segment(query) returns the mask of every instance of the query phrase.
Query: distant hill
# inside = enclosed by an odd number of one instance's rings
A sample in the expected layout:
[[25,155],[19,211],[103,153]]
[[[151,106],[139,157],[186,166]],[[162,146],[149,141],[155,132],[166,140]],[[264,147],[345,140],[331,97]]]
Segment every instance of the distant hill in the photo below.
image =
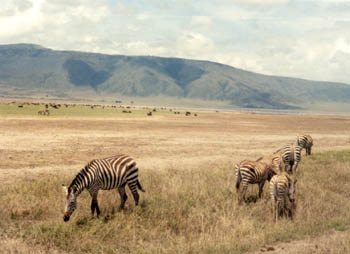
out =
[[31,44],[15,44],[11,45],[0,45],[0,86],[20,91],[49,91],[64,97],[73,92],[78,94],[87,90],[97,94],[102,93],[141,97],[157,96],[162,95],[206,100],[229,101],[233,106],[255,108],[294,109],[306,103],[334,102],[339,103],[350,103],[350,86],[346,84],[314,81],[292,78],[263,75],[212,62],[163,57],[110,55],[70,51],[57,51]]

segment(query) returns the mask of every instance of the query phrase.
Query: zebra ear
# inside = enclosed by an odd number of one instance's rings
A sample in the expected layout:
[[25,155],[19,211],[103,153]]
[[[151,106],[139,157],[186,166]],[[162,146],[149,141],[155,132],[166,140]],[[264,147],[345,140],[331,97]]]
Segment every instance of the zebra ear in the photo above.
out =
[[62,183],[62,188],[65,194],[68,195],[68,188],[63,184]]

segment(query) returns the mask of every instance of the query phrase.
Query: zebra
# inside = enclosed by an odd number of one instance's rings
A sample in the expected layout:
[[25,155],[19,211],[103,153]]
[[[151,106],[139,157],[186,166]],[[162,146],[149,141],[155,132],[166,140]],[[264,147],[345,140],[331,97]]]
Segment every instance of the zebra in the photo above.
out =
[[[248,187],[248,184],[259,184],[259,192],[258,197],[261,198],[263,190],[264,185],[266,180],[270,181],[271,177],[276,174],[266,163],[254,161],[244,160],[235,165],[236,171],[236,190],[238,194],[238,203],[241,204],[242,200],[246,201],[245,197],[246,191]],[[240,195],[239,192],[241,181],[242,183],[242,188]]]
[[282,158],[284,165],[284,171],[286,171],[290,174],[296,173],[296,170],[301,159],[301,153],[302,147],[298,145],[294,144],[288,144],[277,150],[274,154],[280,154]]
[[97,216],[101,215],[97,199],[99,189],[105,190],[118,189],[121,200],[120,209],[123,209],[126,201],[128,197],[125,190],[126,183],[131,191],[136,205],[138,205],[139,199],[137,188],[144,193],[146,191],[142,188],[138,179],[138,169],[136,166],[136,162],[129,156],[123,154],[101,159],[95,159],[89,162],[76,176],[68,187],[62,184],[66,197],[65,209],[63,218],[66,223],[76,208],[77,198],[84,189],[87,189],[92,199],[91,206],[91,212],[93,217],[96,209]]
[[313,145],[313,140],[311,136],[306,134],[302,135],[298,135],[297,138],[297,144],[303,148],[305,148],[306,152],[306,156],[311,155],[311,149]]
[[278,154],[272,154],[267,156],[261,157],[256,160],[258,162],[262,162],[267,164],[276,174],[282,172],[285,166],[284,167],[284,162],[282,157],[281,154],[277,153]]
[[282,172],[282,173],[275,175],[271,178],[270,185],[270,194],[272,203],[272,207],[273,217],[275,222],[282,216],[289,216],[293,221],[293,216],[296,210],[295,193],[296,188],[295,187],[297,180],[292,179],[286,172]]

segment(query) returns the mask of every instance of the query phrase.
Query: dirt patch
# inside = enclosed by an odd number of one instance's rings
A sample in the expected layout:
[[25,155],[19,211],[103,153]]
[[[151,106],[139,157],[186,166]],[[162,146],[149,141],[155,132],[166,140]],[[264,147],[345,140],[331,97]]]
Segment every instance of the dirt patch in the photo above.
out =
[[265,253],[274,254],[296,254],[294,253],[303,254],[307,254],[316,253],[320,254],[345,253],[350,253],[350,231],[334,231],[334,230],[323,235],[313,238],[309,238],[301,240],[289,242],[290,243],[281,243],[274,245],[265,246],[258,251],[252,252],[250,253],[253,254]]

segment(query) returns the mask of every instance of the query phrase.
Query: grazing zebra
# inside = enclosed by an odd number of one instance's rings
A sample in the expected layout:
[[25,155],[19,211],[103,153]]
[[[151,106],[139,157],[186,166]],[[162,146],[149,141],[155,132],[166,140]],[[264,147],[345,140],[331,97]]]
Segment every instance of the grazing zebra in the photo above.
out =
[[297,138],[297,144],[303,148],[305,148],[306,152],[306,156],[309,155],[311,155],[311,149],[313,145],[313,140],[311,136],[306,134],[302,135],[298,135]]
[[288,172],[290,174],[296,173],[296,170],[301,159],[301,152],[302,148],[298,145],[292,144],[287,144],[275,152],[275,154],[280,154],[282,158],[284,165],[284,171]]
[[293,180],[286,172],[282,172],[282,173],[275,175],[271,178],[270,185],[270,192],[272,203],[273,217],[275,222],[282,216],[289,216],[292,220],[296,208],[295,201],[295,187],[297,180]]
[[277,153],[278,154],[272,154],[267,156],[261,157],[255,161],[260,162],[262,162],[267,164],[276,174],[282,172],[285,166],[284,167],[284,162],[282,158],[281,154]]
[[266,180],[270,181],[271,177],[276,173],[265,163],[253,161],[245,160],[235,165],[236,169],[236,189],[238,194],[239,194],[240,185],[242,181],[242,188],[241,195],[238,195],[238,202],[240,204],[242,200],[246,201],[245,197],[246,191],[248,187],[248,184],[259,184],[259,193],[258,195],[260,199],[262,194],[264,185]]
[[135,205],[138,205],[139,199],[139,195],[137,191],[137,188],[144,192],[145,192],[138,180],[138,169],[136,166],[136,162],[130,157],[126,155],[117,155],[112,157],[101,159],[96,159],[89,162],[77,175],[73,180],[69,187],[63,186],[66,196],[65,212],[63,217],[64,221],[68,221],[76,207],[76,200],[80,193],[86,188],[90,194],[92,199],[91,207],[92,217],[96,209],[97,216],[101,215],[97,199],[99,189],[105,190],[118,189],[121,199],[120,209],[123,209],[126,201],[128,199],[125,189],[127,183],[133,195],[135,201]]

